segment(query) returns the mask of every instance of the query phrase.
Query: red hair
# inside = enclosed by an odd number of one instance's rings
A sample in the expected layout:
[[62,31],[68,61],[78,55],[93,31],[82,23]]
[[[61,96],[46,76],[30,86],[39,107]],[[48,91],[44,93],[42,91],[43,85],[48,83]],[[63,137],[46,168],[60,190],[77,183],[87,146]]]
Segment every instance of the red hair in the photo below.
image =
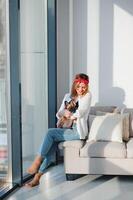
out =
[[77,86],[81,83],[84,83],[86,85],[86,89],[84,94],[86,94],[88,92],[89,86],[88,88],[89,78],[86,74],[80,73],[81,74],[77,74],[74,79],[71,90],[71,96],[73,97],[77,96],[77,94],[76,90]]

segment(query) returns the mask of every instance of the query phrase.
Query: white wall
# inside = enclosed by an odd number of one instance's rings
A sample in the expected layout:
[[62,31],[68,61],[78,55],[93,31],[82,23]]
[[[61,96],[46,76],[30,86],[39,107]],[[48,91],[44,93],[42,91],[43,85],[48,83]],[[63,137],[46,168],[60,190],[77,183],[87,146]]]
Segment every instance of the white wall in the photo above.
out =
[[[75,73],[83,72],[87,73],[90,77],[90,87],[93,97],[92,101],[92,105],[98,104],[103,105],[116,105],[121,107],[125,106],[129,107],[133,107],[133,92],[132,88],[133,60],[132,51],[133,53],[133,41],[132,37],[133,33],[133,1],[129,0],[86,0],[82,1],[78,0],[70,0],[73,7],[71,10],[73,14],[71,19],[72,21],[69,32],[70,38],[73,42],[71,46],[72,50],[69,49],[69,52],[72,51],[73,55],[70,62],[73,67],[69,70],[68,74],[65,74],[64,77],[69,76],[71,81]],[[60,75],[62,70],[60,67]],[[57,89],[60,91],[60,87]],[[60,92],[58,94],[60,97]]]
[[[97,103],[99,104],[108,105],[113,104],[122,107],[124,106],[131,107],[133,106],[133,100],[132,79],[132,74],[133,58],[132,54],[133,50],[133,41],[132,37],[133,33],[133,1],[127,0],[128,1],[120,0],[114,0],[110,1],[102,0],[88,0],[88,48],[87,54],[88,64],[88,74],[90,71],[91,82],[93,97],[93,104]],[[94,16],[90,15],[89,11],[93,9]],[[90,45],[89,41],[93,41],[93,44]],[[91,29],[91,35],[89,33]]]
[[115,2],[113,6],[114,12],[113,36],[113,50],[114,48],[113,55],[113,64],[112,75],[113,73],[112,86],[114,87],[118,87],[122,89],[124,94],[123,95],[123,103],[129,107],[133,107],[133,91],[132,87],[133,77],[133,53],[132,55],[133,49],[133,1],[131,1],[127,0],[126,2],[121,0],[122,1],[113,1]]
[[60,105],[63,97],[65,93],[70,91],[70,86],[71,86],[74,75],[81,72],[86,73],[87,69],[87,42],[86,44],[87,38],[87,0],[58,0],[57,3],[57,98],[57,107],[58,109]]
[[85,72],[86,74],[87,68],[87,32],[87,0],[73,0],[73,36],[73,76],[78,73]]
[[57,103],[58,107],[60,106],[62,99],[63,98],[65,93],[68,92],[69,92],[69,0],[57,0],[57,94],[58,98],[57,99]]

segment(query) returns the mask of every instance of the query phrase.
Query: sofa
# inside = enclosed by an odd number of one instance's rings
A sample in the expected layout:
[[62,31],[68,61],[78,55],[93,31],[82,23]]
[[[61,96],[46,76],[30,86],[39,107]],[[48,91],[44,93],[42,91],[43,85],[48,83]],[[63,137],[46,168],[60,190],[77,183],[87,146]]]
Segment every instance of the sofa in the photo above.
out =
[[[88,122],[89,130],[88,137],[84,140],[66,141],[59,144],[59,148],[64,150],[64,162],[65,172],[67,180],[73,180],[81,176],[81,175],[92,174],[116,175],[133,175],[133,109],[127,108],[121,110],[116,108],[115,106],[95,106],[91,108],[88,118]],[[115,119],[112,117],[116,116],[120,119],[122,115],[126,115],[127,120],[126,124],[128,133],[125,140],[121,135],[122,141],[117,141],[118,138],[113,140],[107,139],[107,141],[103,139],[89,139],[89,135],[96,132],[97,130],[101,128],[101,125],[96,126],[96,122],[100,119],[100,120],[104,118],[104,122],[106,121],[104,115],[110,118]],[[124,118],[122,118],[118,124],[115,130],[115,135],[119,132],[123,134],[124,128]],[[109,125],[113,122],[106,124],[109,127],[107,131],[107,126],[102,128],[103,132],[105,127],[107,136],[111,133],[110,129],[114,130]]]

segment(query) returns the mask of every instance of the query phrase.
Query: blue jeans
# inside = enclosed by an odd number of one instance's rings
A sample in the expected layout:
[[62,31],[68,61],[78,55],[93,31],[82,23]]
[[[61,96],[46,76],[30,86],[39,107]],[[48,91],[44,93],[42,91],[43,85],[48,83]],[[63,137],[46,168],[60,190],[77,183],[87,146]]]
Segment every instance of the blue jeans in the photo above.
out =
[[55,162],[56,152],[57,148],[58,148],[57,146],[59,142],[75,140],[79,140],[80,138],[80,137],[76,128],[75,126],[73,129],[61,128],[52,128],[48,129],[46,136],[45,136],[42,144],[38,153],[43,159],[43,160],[39,169],[39,172],[44,173],[46,169],[51,163]]

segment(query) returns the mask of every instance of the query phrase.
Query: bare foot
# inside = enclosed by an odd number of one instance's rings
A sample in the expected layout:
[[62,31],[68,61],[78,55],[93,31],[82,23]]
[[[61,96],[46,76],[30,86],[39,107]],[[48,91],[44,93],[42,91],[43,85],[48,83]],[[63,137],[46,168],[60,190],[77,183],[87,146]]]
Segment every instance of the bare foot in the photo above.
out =
[[39,185],[40,179],[43,174],[39,172],[37,173],[36,173],[33,179],[33,180],[28,183],[25,184],[26,187],[31,187],[29,188],[34,187],[38,185]]
[[37,172],[40,166],[42,161],[42,157],[41,156],[37,156],[30,167],[27,169],[27,173],[32,174],[38,173]]

